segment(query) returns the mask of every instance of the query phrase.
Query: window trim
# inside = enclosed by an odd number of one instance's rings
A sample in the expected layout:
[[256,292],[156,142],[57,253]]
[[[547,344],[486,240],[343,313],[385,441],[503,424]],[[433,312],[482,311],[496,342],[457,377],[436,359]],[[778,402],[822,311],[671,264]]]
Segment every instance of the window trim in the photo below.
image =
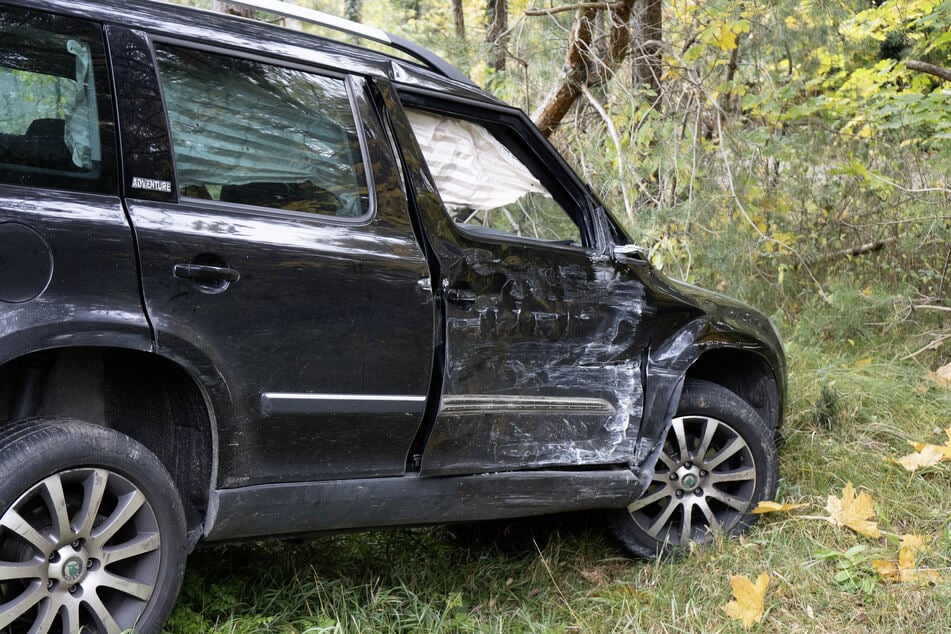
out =
[[273,214],[277,217],[307,219],[318,219],[336,224],[357,226],[368,224],[378,216],[378,205],[374,180],[369,158],[369,150],[366,137],[367,126],[355,95],[355,91],[367,91],[366,81],[361,77],[315,65],[300,63],[277,57],[256,54],[239,49],[232,49],[220,45],[201,43],[190,40],[148,33],[148,37],[152,51],[155,73],[161,95],[166,129],[169,136],[172,168],[177,183],[179,175],[171,123],[168,118],[167,99],[156,54],[158,46],[178,47],[225,57],[229,57],[301,72],[342,82],[347,95],[347,101],[354,121],[368,196],[367,210],[363,215],[350,217],[293,210],[229,201],[209,200],[181,195],[178,186],[173,194],[175,202],[191,205],[198,205],[260,215]]

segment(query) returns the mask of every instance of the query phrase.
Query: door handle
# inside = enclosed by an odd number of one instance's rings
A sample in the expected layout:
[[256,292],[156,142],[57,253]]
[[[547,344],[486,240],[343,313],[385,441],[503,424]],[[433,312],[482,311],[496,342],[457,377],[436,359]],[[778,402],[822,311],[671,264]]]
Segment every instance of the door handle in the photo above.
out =
[[192,280],[201,283],[207,283],[224,282],[231,283],[240,280],[240,275],[238,271],[229,267],[195,264],[175,264],[173,271],[174,276],[183,279]]

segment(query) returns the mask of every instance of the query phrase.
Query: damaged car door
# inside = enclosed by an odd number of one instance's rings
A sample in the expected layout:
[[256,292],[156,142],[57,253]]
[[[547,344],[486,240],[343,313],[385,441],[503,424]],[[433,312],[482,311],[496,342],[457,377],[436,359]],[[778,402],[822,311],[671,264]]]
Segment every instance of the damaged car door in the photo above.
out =
[[422,474],[478,473],[528,468],[632,464],[643,408],[641,345],[648,311],[643,284],[622,270],[601,248],[607,228],[588,193],[519,112],[503,108],[468,112],[458,104],[433,107],[432,101],[405,94],[406,113],[442,204],[418,205],[438,268],[445,319],[445,363],[441,404],[422,457]]

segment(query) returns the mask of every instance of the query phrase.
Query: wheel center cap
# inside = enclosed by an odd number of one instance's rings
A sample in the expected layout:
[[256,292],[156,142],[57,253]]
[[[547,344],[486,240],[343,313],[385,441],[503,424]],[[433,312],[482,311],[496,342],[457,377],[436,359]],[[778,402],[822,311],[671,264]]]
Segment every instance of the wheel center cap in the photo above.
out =
[[692,473],[686,473],[681,479],[681,486],[686,489],[691,489],[696,488],[700,481],[698,476]]
[[85,564],[82,558],[77,556],[67,559],[63,564],[61,570],[63,580],[69,584],[74,584],[80,580],[83,576],[85,571]]

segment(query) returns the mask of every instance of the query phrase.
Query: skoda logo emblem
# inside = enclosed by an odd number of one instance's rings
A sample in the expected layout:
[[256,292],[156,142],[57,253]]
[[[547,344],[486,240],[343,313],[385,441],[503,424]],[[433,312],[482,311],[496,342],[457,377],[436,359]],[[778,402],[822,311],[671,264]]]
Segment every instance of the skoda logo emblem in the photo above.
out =
[[692,474],[686,474],[682,479],[682,486],[688,489],[693,488],[697,485],[699,481],[696,475]]
[[69,583],[73,583],[77,581],[82,577],[85,567],[83,561],[77,557],[73,557],[65,562],[62,568],[62,575],[65,582]]

